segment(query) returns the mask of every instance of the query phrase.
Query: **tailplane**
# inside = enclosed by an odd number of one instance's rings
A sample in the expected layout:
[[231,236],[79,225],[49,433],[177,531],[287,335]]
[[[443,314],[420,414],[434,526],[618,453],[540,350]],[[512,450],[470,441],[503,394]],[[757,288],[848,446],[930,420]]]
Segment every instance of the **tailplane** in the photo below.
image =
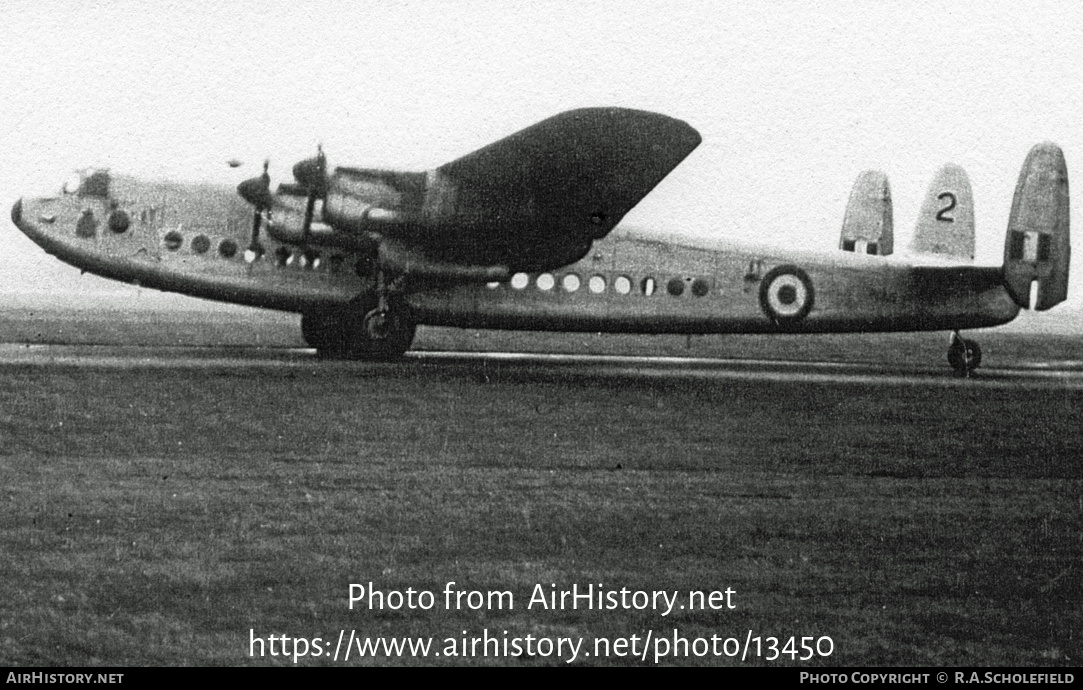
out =
[[1030,307],[1031,284],[1038,282],[1035,310],[1046,310],[1065,300],[1067,295],[1070,256],[1068,175],[1063,151],[1056,145],[1047,141],[1033,147],[1026,158],[1016,186],[1006,238],[1003,270],[1005,283],[1014,301],[1021,307]]
[[840,250],[851,252],[876,255],[890,255],[893,251],[893,211],[890,187],[884,173],[877,171],[866,171],[861,174],[856,181],[852,190],[847,207],[840,239]]
[[918,220],[914,237],[910,246],[910,253],[917,255],[929,255],[969,261],[974,260],[974,209],[971,187],[966,173],[960,166],[948,163],[941,168],[928,189]]

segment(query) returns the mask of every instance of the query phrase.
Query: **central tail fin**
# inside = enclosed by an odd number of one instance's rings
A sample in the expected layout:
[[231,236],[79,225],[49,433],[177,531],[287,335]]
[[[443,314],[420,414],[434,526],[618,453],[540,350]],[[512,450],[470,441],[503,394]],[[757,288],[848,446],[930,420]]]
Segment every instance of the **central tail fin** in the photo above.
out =
[[1068,173],[1063,152],[1057,145],[1046,141],[1033,147],[1026,158],[1016,186],[1006,238],[1003,273],[1005,283],[1014,301],[1021,307],[1029,307],[1032,281],[1038,282],[1035,310],[1046,310],[1065,300],[1067,296],[1070,254]]
[[974,260],[974,231],[975,227],[972,191],[966,172],[960,166],[949,163],[941,168],[928,189],[918,220],[915,233],[909,249],[912,254],[941,256],[969,261]]

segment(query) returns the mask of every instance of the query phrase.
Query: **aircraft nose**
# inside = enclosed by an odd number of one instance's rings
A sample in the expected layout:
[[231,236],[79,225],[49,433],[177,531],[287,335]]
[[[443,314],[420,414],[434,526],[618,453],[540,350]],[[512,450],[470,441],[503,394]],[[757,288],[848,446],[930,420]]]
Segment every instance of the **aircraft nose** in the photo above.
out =
[[20,198],[14,205],[11,212],[11,217],[13,222],[17,227],[20,225],[22,213],[22,206],[23,200]]

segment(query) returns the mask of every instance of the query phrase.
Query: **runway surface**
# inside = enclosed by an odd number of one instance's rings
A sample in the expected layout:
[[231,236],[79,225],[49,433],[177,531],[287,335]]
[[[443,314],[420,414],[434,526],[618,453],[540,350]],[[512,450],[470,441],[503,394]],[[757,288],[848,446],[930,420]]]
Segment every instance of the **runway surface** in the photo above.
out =
[[[425,347],[396,363],[334,362],[303,348],[236,346],[0,345],[0,473],[0,621],[0,665],[150,665],[267,663],[248,654],[253,634],[332,639],[342,630],[367,636],[455,638],[489,631],[595,639],[678,631],[681,636],[828,636],[837,650],[824,663],[844,665],[1070,665],[1083,656],[1077,572],[1083,549],[1083,353],[1071,343],[993,341],[977,378],[954,379],[939,343],[916,338],[707,341],[687,357],[622,352],[564,355],[514,353],[510,337],[498,352],[469,353],[451,346]],[[535,588],[578,584],[680,592],[736,590],[739,609],[676,611],[666,617],[636,610],[545,610],[524,608]],[[443,591],[449,581],[469,590],[515,592],[516,610],[365,611],[348,609],[346,583],[373,583],[385,591]],[[547,664],[553,659],[489,658],[478,663]],[[732,658],[670,659],[670,663],[737,664]],[[380,662],[424,665],[440,660],[388,657]],[[735,353],[704,356],[707,346]],[[579,340],[559,341],[571,353]]]
[[270,370],[288,368],[371,372],[383,368],[399,370],[412,367],[435,373],[468,373],[505,378],[559,377],[714,380],[729,380],[906,386],[1083,389],[1083,362],[1070,360],[1055,362],[1028,362],[1009,367],[983,367],[969,379],[956,377],[947,366],[770,360],[488,352],[413,351],[398,363],[322,360],[314,350],[298,348],[222,347],[162,347],[0,344],[0,367],[15,365],[78,367],[109,369],[193,369]]

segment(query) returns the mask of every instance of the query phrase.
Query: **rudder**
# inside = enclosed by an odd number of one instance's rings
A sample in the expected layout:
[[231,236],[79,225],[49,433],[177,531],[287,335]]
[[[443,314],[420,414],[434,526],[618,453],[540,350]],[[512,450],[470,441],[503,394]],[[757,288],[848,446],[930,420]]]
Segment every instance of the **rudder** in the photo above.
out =
[[1031,282],[1038,281],[1035,310],[1046,310],[1067,299],[1070,252],[1068,174],[1063,152],[1056,144],[1045,142],[1032,147],[1024,163],[1016,187],[1006,237],[1004,261],[1004,281],[1014,301],[1021,307],[1030,307]]

